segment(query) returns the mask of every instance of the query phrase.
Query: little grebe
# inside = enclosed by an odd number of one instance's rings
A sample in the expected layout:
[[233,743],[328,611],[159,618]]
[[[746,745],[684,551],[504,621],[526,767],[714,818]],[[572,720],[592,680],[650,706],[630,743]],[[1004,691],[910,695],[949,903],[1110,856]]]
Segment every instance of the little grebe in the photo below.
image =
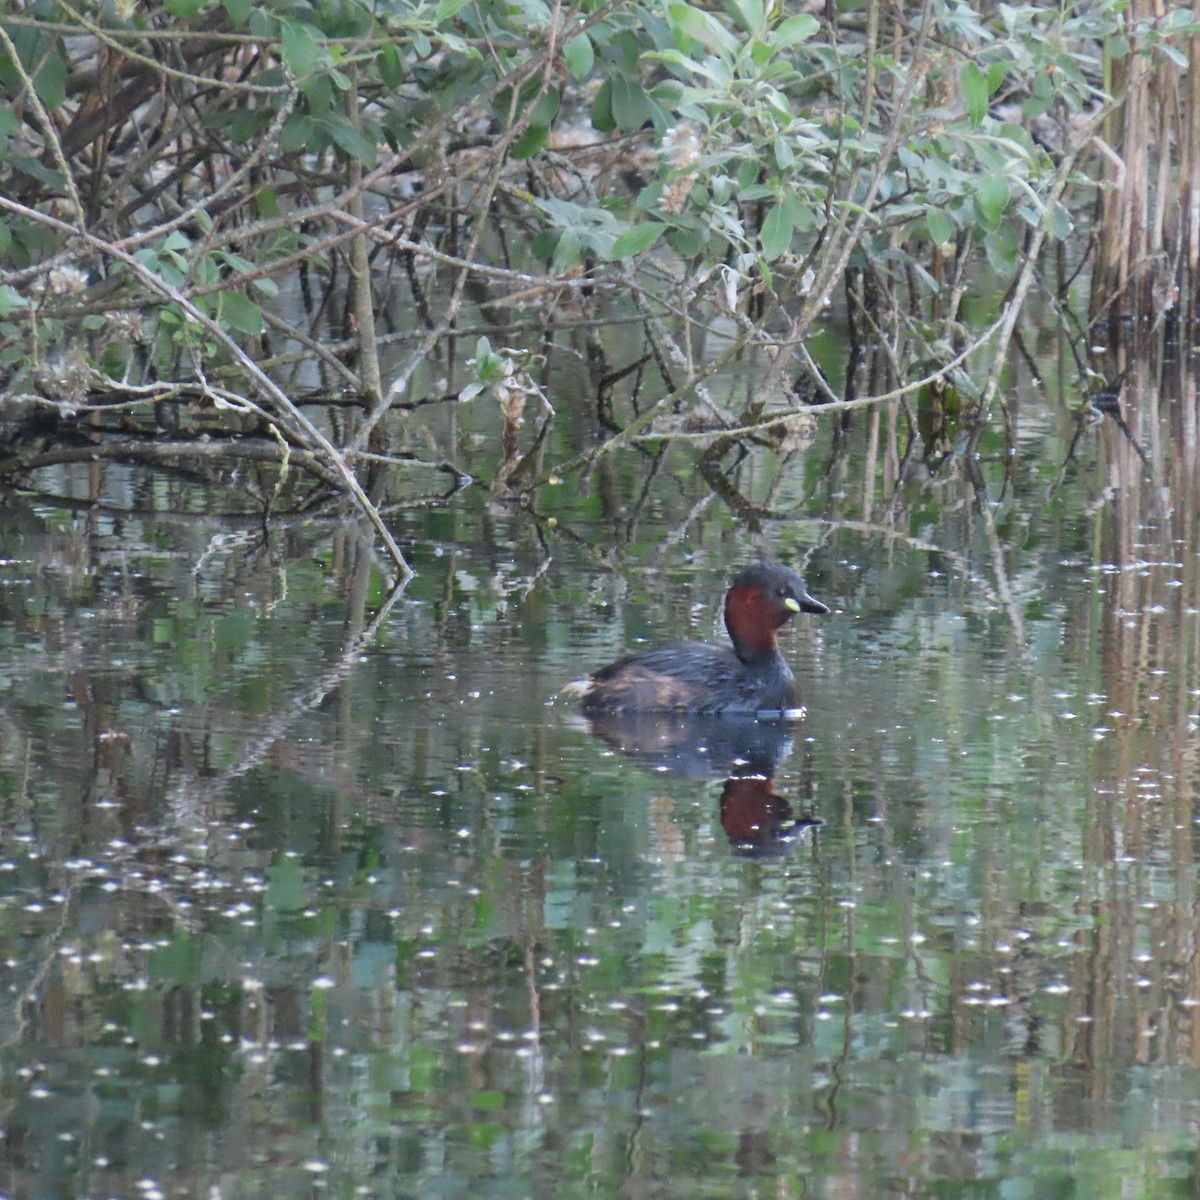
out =
[[678,642],[639,651],[605,667],[572,688],[582,694],[583,711],[588,714],[673,711],[700,714],[734,714],[785,717],[802,711],[795,679],[778,648],[777,630],[797,612],[825,614],[831,609],[809,595],[802,579],[794,570],[776,563],[761,563],[745,568],[736,578],[725,599],[724,616],[733,649],[708,643]]

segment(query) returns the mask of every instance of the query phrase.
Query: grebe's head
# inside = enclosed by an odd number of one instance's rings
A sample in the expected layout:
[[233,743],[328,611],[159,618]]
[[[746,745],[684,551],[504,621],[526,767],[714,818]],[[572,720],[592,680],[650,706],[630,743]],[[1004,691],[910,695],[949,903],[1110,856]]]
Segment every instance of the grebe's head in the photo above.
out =
[[758,563],[744,569],[735,580],[725,599],[725,624],[739,658],[750,654],[775,651],[776,646],[776,631],[797,613],[826,614],[831,611],[828,606],[811,596],[799,574],[790,568],[777,563]]

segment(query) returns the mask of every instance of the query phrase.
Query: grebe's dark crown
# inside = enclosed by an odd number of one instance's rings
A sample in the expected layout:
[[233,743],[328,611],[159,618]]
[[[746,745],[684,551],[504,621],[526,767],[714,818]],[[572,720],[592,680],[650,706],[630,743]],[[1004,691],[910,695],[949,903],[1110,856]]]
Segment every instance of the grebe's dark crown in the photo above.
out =
[[743,569],[732,584],[729,595],[733,596],[739,589],[756,589],[792,613],[805,612],[820,615],[830,613],[829,607],[809,594],[802,578],[794,569],[775,562],[759,562]]

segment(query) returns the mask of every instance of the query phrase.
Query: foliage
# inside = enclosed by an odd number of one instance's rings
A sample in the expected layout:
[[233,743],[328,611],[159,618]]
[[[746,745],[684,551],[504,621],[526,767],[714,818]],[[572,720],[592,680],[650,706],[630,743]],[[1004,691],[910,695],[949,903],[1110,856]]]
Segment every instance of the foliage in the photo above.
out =
[[[218,377],[236,391],[256,386],[237,351],[278,366],[319,355],[324,373],[374,399],[373,429],[429,351],[453,328],[469,277],[484,288],[587,280],[588,295],[634,295],[646,314],[799,312],[792,339],[799,343],[847,269],[885,306],[873,319],[890,334],[893,377],[954,336],[965,275],[977,246],[1010,281],[1025,263],[1029,236],[1068,239],[1075,225],[1061,175],[1092,135],[1085,122],[1105,99],[1102,63],[1136,57],[1174,72],[1192,22],[1134,23],[1117,0],[1070,9],[1003,3],[982,9],[931,0],[910,17],[848,3],[830,19],[782,2],[724,0],[719,9],[681,0],[608,0],[558,8],[536,0],[344,0],[340,1],[170,0],[162,10],[118,2],[25,0],[0,22],[0,362],[4,396],[35,395],[78,408],[101,392]],[[373,324],[386,299],[378,277],[386,260],[403,272],[428,335],[388,389],[379,384]],[[360,278],[369,253],[377,273],[344,304],[344,343],[325,350],[305,332],[320,306],[312,282]],[[459,272],[446,297],[433,302],[420,271]],[[297,278],[302,312],[278,303],[279,284]],[[305,443],[302,427],[283,421],[284,436]],[[1077,200],[1091,184],[1085,171],[1074,172]]]

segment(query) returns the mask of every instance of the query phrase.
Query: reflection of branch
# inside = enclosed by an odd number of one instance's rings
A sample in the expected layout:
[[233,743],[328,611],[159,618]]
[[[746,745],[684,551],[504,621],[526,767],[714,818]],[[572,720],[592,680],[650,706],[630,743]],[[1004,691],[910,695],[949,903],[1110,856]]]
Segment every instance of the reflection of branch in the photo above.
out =
[[1004,562],[1003,549],[996,527],[985,480],[974,456],[966,456],[965,461],[969,478],[974,488],[978,510],[982,519],[992,559],[992,567],[1000,602],[1009,619],[1018,646],[1023,655],[1028,653],[1025,643],[1022,614],[1012,595]]
[[24,473],[55,465],[106,460],[147,463],[159,465],[181,459],[202,460],[243,460],[260,462],[293,464],[309,472],[328,486],[340,488],[340,480],[325,462],[311,451],[293,447],[284,448],[277,443],[263,438],[222,441],[183,439],[169,442],[145,441],[123,437],[80,446],[63,446],[50,450],[19,452],[0,459],[0,476]]
[[908,549],[936,554],[948,564],[954,566],[965,580],[982,583],[990,600],[1000,599],[988,580],[971,569],[968,557],[960,551],[955,551],[909,534],[902,529],[889,525],[853,519],[839,520],[824,518],[812,518],[810,524],[833,531],[857,532],[869,537],[878,538],[896,543]]
[[[1098,414],[1106,415],[1113,419],[1122,433],[1133,447],[1144,465],[1150,467],[1150,459],[1124,418],[1120,406],[1119,395],[1114,391],[1106,390],[1088,398],[1087,406]],[[1131,368],[1127,367],[1126,372]]]
[[[44,957],[32,976],[15,1008],[17,1017],[14,1030],[0,1045],[11,1048],[25,1034],[30,1022],[29,1014],[34,1010],[22,1002],[35,1000],[53,967],[61,961],[60,950],[64,934],[69,922],[75,918],[74,902],[82,874],[68,869],[68,879],[59,907],[60,917],[55,927],[45,939],[47,945],[53,948]],[[26,953],[22,956],[26,959],[32,956]]]
[[370,622],[349,638],[340,655],[314,683],[294,698],[291,704],[277,714],[260,734],[246,744],[239,759],[222,774],[220,783],[224,784],[244,775],[260,763],[268,751],[296,719],[320,705],[328,695],[348,677],[379,630],[396,602],[406,589],[408,580],[404,579],[393,587]]

